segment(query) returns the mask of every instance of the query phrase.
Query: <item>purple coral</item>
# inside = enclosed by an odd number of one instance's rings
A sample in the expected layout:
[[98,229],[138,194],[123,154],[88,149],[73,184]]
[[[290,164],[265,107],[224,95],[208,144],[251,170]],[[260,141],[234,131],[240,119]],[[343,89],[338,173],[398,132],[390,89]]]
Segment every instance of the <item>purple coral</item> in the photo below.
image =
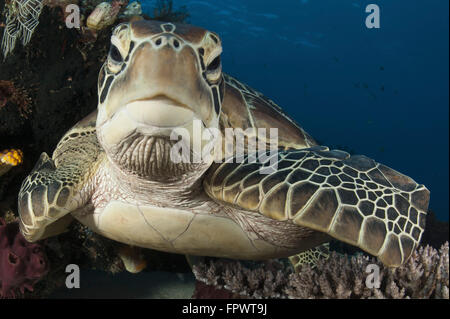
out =
[[33,286],[41,277],[47,273],[48,269],[48,263],[45,254],[40,245],[27,242],[20,233],[17,222],[7,224],[1,217],[0,220],[0,298],[15,298],[17,291],[24,293],[26,289],[33,292]]

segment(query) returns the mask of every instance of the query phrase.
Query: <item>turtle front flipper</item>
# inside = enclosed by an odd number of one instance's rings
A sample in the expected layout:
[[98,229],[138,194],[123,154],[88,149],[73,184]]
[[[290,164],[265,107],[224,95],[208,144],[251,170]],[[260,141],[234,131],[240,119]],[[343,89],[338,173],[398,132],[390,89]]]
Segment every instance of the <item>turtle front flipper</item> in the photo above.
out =
[[[212,166],[205,179],[205,190],[212,197],[247,210],[259,212],[267,217],[278,220],[291,220],[300,226],[326,233],[337,239],[358,247],[379,258],[385,265],[395,267],[400,265],[408,259],[419,242],[425,226],[425,220],[429,199],[429,192],[423,185],[419,185],[412,179],[398,172],[361,155],[352,156],[342,151],[330,151],[324,146],[296,150],[280,151],[262,161],[250,162],[247,155],[241,163],[234,163],[234,159]],[[270,174],[261,174],[260,168],[272,169]]]
[[18,210],[20,218],[20,231],[27,240],[32,242],[61,233],[70,222],[72,218],[66,215],[85,206],[90,198],[91,187],[89,186],[97,168],[98,158],[101,152],[95,132],[95,112],[76,125],[66,133],[58,144],[51,159],[46,153],[42,153],[37,163],[29,175],[22,183],[18,198]]
[[73,199],[73,193],[70,181],[66,182],[64,178],[56,168],[53,162],[46,153],[42,153],[35,167],[28,177],[23,181],[18,199],[18,207],[20,219],[20,229],[22,233],[27,240],[32,242],[59,233],[62,227],[58,227],[58,225],[50,225],[53,223],[59,221],[67,220],[68,218],[60,219],[77,207]]

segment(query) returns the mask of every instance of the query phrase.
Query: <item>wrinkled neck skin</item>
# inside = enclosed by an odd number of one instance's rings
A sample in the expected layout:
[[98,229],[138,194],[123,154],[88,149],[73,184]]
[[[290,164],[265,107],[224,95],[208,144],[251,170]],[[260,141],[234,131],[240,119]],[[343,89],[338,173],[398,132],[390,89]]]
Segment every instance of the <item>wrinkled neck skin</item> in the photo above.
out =
[[178,141],[172,141],[168,136],[148,136],[133,132],[118,144],[113,146],[102,144],[100,133],[99,139],[106,153],[107,177],[111,183],[121,188],[123,194],[128,194],[135,200],[142,202],[149,202],[156,205],[166,206],[168,202],[172,202],[174,206],[187,204],[191,206],[193,197],[203,197],[202,177],[213,161],[196,163],[175,163],[170,156],[171,147]]

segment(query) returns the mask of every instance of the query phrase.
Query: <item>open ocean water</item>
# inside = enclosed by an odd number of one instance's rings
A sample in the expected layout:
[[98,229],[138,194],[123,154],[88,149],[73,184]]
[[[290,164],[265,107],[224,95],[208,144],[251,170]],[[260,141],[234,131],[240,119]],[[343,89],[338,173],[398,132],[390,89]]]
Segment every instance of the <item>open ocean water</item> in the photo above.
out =
[[[276,1],[254,0],[201,1],[193,0],[175,0],[174,7],[185,5],[190,15],[189,23],[217,32],[223,40],[223,70],[263,93],[277,103],[309,133],[324,145],[366,155],[425,184],[431,192],[430,207],[441,220],[448,220],[449,216],[449,95],[448,91],[449,79],[449,1],[443,0],[416,1],[384,0],[359,1],[351,0],[282,0]],[[364,23],[368,15],[365,11],[367,4],[377,4],[380,9],[380,28],[368,29]],[[156,1],[144,0],[142,4],[144,11],[150,13]]]

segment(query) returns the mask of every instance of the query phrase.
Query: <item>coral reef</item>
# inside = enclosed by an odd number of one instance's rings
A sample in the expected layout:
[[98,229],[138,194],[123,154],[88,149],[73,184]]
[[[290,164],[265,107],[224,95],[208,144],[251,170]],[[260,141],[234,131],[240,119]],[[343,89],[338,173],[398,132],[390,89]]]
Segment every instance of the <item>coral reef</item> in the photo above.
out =
[[245,296],[234,294],[231,292],[225,289],[220,289],[213,286],[207,285],[197,280],[195,285],[195,289],[193,295],[192,294],[192,299],[240,299],[245,298]]
[[[384,268],[380,262],[367,256],[359,255],[349,258],[335,254],[326,262],[318,262],[318,271],[312,270],[309,266],[305,266],[300,273],[290,275],[290,287],[285,290],[289,298],[358,298],[395,299],[412,298],[416,299],[431,298],[448,298],[449,276],[449,260],[448,249],[448,242],[438,251],[429,246],[421,247],[416,250],[406,264],[395,269]],[[379,288],[369,288],[366,284],[368,265],[376,265],[380,268]]]
[[5,174],[13,167],[21,164],[23,160],[23,154],[21,150],[17,150],[13,149],[12,150],[8,150],[0,151],[0,176],[4,175]]
[[44,280],[39,281],[34,287],[34,291],[25,293],[24,298],[45,298],[49,296],[57,289],[65,286],[65,281],[67,277],[66,268],[68,264],[77,264],[83,273],[83,269],[94,269],[104,271],[111,274],[115,274],[124,270],[122,262],[118,256],[114,242],[93,233],[80,224],[74,222],[69,227],[68,231],[58,236],[48,238],[44,240],[44,244],[45,253],[51,266]]
[[39,22],[39,17],[43,7],[42,0],[7,0],[5,6],[4,13],[5,11],[6,21],[1,47],[3,52],[4,58],[15,49],[16,39],[21,39],[24,46],[28,44],[35,29]]
[[67,11],[66,13],[66,7],[69,5],[74,4],[78,5],[79,1],[80,0],[43,0],[43,5],[52,8],[60,8],[64,20],[71,12],[72,11]]
[[138,16],[142,15],[142,9],[141,5],[139,1],[134,1],[130,3],[126,7],[123,13],[118,17],[121,18],[126,18],[134,16]]
[[218,260],[210,260],[209,263],[200,263],[193,266],[193,271],[198,281],[214,287],[218,289],[225,289],[236,294],[252,298],[288,298],[285,290],[289,283],[289,275],[293,272],[291,268],[276,260],[271,260],[255,265],[253,264],[247,265],[240,261],[235,261],[220,259]]
[[[377,259],[360,254],[353,256],[342,255],[332,252],[330,258],[326,260],[319,260],[314,268],[306,264],[296,273],[276,261],[263,263],[256,267],[246,267],[241,262],[220,260],[194,265],[194,273],[197,279],[202,282],[220,289],[224,288],[234,293],[252,298],[373,298],[378,299],[397,298],[449,298],[449,245],[447,241],[438,251],[430,246],[422,247],[416,250],[406,264],[395,269],[385,268]],[[370,288],[365,284],[368,277],[366,270],[369,265],[376,265],[379,270],[379,287]]]
[[91,29],[96,30],[101,30],[113,24],[116,20],[119,12],[122,8],[127,2],[123,0],[113,0],[111,3],[105,2],[100,3],[92,12],[87,19],[86,26]]
[[19,232],[18,224],[16,222],[7,224],[4,219],[0,218],[0,298],[14,298],[18,296],[18,292],[24,295],[25,289],[32,291],[34,284],[42,278],[48,272],[48,263],[42,248],[39,244],[28,243]]
[[0,109],[5,106],[7,102],[11,102],[17,105],[19,112],[22,117],[26,118],[30,112],[30,104],[31,102],[26,92],[23,90],[16,87],[13,82],[9,81],[0,80]]

